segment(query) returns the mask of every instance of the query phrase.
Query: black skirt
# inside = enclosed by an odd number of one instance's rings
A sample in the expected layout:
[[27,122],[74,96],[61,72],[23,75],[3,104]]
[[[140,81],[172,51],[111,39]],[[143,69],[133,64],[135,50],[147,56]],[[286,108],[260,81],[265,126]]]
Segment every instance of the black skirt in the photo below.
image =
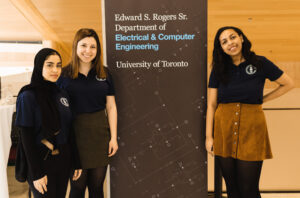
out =
[[87,169],[101,167],[108,165],[109,163],[108,151],[109,147],[110,135],[109,126],[105,111],[101,109],[101,111],[90,113],[85,113],[77,115],[74,123],[74,127],[77,145],[80,159],[81,163],[83,169]]

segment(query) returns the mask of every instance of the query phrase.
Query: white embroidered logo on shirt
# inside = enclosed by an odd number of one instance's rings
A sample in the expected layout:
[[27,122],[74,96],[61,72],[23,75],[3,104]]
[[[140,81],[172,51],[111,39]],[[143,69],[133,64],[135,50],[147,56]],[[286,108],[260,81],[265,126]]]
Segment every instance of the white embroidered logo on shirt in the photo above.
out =
[[62,97],[61,99],[60,97],[60,100],[61,104],[62,104],[67,107],[69,107],[69,104],[67,98]]
[[257,69],[256,67],[250,64],[250,65],[247,66],[245,70],[248,75],[252,75],[256,73]]
[[107,79],[105,78],[98,78],[96,74],[95,78],[96,76],[96,80],[101,81],[105,81]]

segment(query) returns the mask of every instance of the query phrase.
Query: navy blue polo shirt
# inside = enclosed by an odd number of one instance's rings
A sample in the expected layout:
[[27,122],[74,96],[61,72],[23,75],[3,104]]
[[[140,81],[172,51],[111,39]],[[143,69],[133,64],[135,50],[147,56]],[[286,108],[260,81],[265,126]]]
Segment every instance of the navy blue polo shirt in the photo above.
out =
[[95,112],[106,109],[106,96],[114,95],[115,92],[111,75],[107,72],[107,79],[100,79],[97,77],[95,69],[91,69],[86,77],[84,74],[79,73],[77,79],[72,79],[69,77],[61,76],[57,82],[58,86],[64,89],[68,94],[70,98],[72,110],[77,114],[84,113],[90,113]]
[[[42,145],[41,140],[42,140],[41,125],[42,127],[41,113],[40,108],[38,104],[33,90],[26,90],[21,93],[18,97],[16,105],[16,125],[23,127],[33,127],[35,132],[36,138],[36,145]],[[72,119],[72,115],[71,110],[69,107],[69,100],[67,95],[62,89],[57,95],[53,96],[57,103],[58,108],[60,115],[61,124],[61,128],[60,132],[56,137],[56,144],[63,144],[68,143],[69,136],[71,125]]]
[[263,90],[266,78],[272,81],[276,80],[284,73],[276,65],[266,58],[262,56],[258,56],[262,64],[262,68],[257,69],[257,68],[246,61],[237,66],[232,63],[229,67],[229,73],[230,79],[228,83],[226,84],[219,82],[213,70],[211,73],[208,88],[218,88],[218,94],[217,99],[218,103],[230,103],[237,102],[249,104],[262,104],[263,100]]

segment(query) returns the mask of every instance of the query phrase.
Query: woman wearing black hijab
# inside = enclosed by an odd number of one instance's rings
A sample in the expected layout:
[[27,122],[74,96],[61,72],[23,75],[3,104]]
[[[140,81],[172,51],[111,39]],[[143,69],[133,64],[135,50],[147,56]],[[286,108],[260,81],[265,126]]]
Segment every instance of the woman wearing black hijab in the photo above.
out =
[[[50,198],[64,198],[66,193],[67,185],[71,167],[71,160],[75,162],[75,167],[79,167],[79,163],[77,159],[76,148],[71,148],[72,143],[71,139],[71,122],[72,116],[68,100],[66,93],[59,89],[55,84],[61,73],[62,63],[60,54],[55,50],[48,48],[44,48],[37,53],[34,62],[34,67],[30,84],[25,86],[20,90],[17,101],[16,109],[17,113],[16,120],[16,125],[21,128],[20,136],[27,163],[27,180],[33,193],[35,198],[45,197]],[[76,169],[73,180],[79,179],[81,171]]]

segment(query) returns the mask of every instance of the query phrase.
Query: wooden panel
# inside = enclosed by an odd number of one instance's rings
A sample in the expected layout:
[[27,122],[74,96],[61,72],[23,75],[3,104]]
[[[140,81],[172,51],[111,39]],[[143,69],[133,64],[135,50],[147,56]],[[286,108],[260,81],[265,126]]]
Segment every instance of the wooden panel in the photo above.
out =
[[0,40],[11,41],[17,40],[22,41],[40,41],[42,40],[42,36],[23,16],[11,3],[9,0],[0,0],[0,32]]
[[[32,0],[32,2],[50,26],[58,36],[67,46],[67,48],[71,49],[72,41],[77,30],[84,27],[95,29],[99,35],[100,39],[102,39],[101,25],[101,0],[89,0],[85,1],[75,0],[74,1],[70,0],[45,0],[41,1],[37,0]],[[50,39],[41,35],[17,10],[8,0],[0,0],[1,5],[0,12],[0,40],[30,40],[35,41],[37,40]],[[64,51],[60,50],[60,43],[58,49],[63,54],[63,58],[71,54],[64,55]],[[68,63],[69,58],[63,61]]]
[[53,48],[59,50],[61,53],[63,59],[69,58],[70,54],[70,47],[66,46],[66,45],[60,38],[53,29],[48,23],[43,16],[31,1],[32,0],[10,0],[12,3],[33,26],[41,33],[42,37],[46,40],[51,40],[54,44],[55,42],[55,48],[53,45]]
[[57,0],[42,0],[44,1],[36,0],[31,0],[39,10],[40,12],[45,18],[49,24],[63,41],[71,48],[73,39],[77,30],[81,28],[93,28],[98,34],[101,41],[102,37],[102,33],[101,12],[101,0],[89,0],[85,1],[73,0],[63,0],[65,1]]

